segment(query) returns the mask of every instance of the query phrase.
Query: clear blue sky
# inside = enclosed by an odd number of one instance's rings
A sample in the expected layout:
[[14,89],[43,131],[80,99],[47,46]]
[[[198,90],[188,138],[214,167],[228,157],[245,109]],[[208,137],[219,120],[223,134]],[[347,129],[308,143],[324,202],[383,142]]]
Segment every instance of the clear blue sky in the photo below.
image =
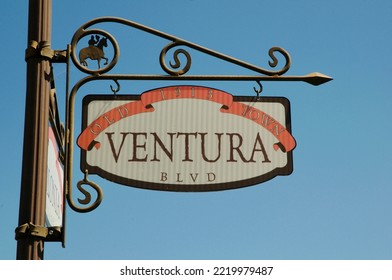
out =
[[[273,46],[284,47],[292,56],[292,66],[287,75],[303,75],[317,71],[333,77],[333,81],[318,87],[302,83],[264,83],[263,96],[283,96],[291,100],[292,132],[298,144],[294,152],[294,171],[292,175],[279,177],[259,185],[230,191],[206,193],[175,193],[143,190],[121,186],[91,176],[102,187],[105,195],[101,206],[91,213],[79,214],[67,208],[66,249],[58,243],[45,243],[45,259],[392,259],[392,219],[391,150],[392,134],[390,125],[392,100],[390,76],[392,72],[391,50],[392,2],[388,0],[372,1],[337,0],[323,1],[260,1],[256,0],[230,1],[193,0],[133,1],[53,1],[53,26],[52,49],[65,49],[77,28],[91,19],[102,16],[115,16],[132,20],[262,67],[268,67],[268,49]],[[24,116],[26,67],[23,55],[27,45],[27,1],[9,1],[3,5],[1,21],[3,38],[1,82],[3,107],[0,111],[3,128],[0,139],[1,154],[0,223],[0,259],[15,259],[16,245],[14,234],[18,219]],[[114,35],[120,43],[121,53],[120,62],[112,73],[163,73],[158,64],[158,54],[168,41],[131,29],[112,24],[101,27]],[[192,74],[254,74],[237,67],[195,53]],[[254,82],[202,83],[237,95],[253,95]],[[110,93],[109,82],[91,83],[79,91],[76,109],[77,130],[80,126],[82,96],[91,93]],[[162,82],[122,82],[120,93],[139,93],[166,84]],[[64,121],[65,65],[57,65],[55,69],[57,92]],[[75,151],[74,183],[84,177],[79,170],[79,151]],[[71,75],[73,84],[85,75],[73,67]]]

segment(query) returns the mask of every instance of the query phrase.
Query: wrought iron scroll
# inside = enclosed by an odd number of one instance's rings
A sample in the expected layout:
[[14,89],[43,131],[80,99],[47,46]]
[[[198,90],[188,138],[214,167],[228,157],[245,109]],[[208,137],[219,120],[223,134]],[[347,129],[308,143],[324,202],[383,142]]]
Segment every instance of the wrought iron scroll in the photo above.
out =
[[[115,52],[114,58],[108,66],[97,70],[91,70],[81,64],[75,51],[70,54],[73,62],[78,69],[89,74],[103,74],[111,70],[117,62],[120,55],[118,43],[110,33],[100,29],[87,29],[94,25],[107,22],[118,23],[144,31],[172,42],[162,49],[160,56],[160,62],[163,70],[170,75],[179,76],[185,74],[191,65],[191,58],[190,53],[183,49],[179,49],[174,52],[174,58],[175,64],[170,63],[170,66],[174,69],[180,69],[176,71],[170,69],[164,61],[168,50],[177,47],[188,47],[195,50],[248,69],[267,76],[279,76],[287,72],[291,65],[291,59],[287,51],[279,47],[274,47],[269,50],[269,55],[272,60],[269,63],[270,67],[275,68],[278,64],[278,60],[275,54],[280,53],[285,59],[285,65],[280,69],[274,71],[265,69],[237,59],[220,53],[160,31],[125,19],[114,17],[105,17],[94,19],[86,23],[78,29],[72,39],[71,44],[72,50],[75,50],[78,42],[83,38],[89,35],[94,35],[98,34],[107,37],[112,44]],[[181,68],[180,61],[177,56],[180,54],[184,54],[187,60],[185,66]]]
[[[103,17],[91,20],[80,27],[75,33],[68,48],[67,85],[66,131],[67,135],[66,152],[65,183],[66,195],[68,203],[73,210],[80,212],[88,212],[94,210],[102,201],[103,193],[100,187],[87,179],[88,170],[85,171],[85,178],[78,182],[77,186],[79,190],[86,198],[77,200],[86,207],[80,207],[76,205],[72,197],[72,169],[74,145],[74,114],[75,98],[78,91],[84,84],[98,80],[104,80],[113,81],[117,87],[109,86],[115,95],[120,89],[120,80],[189,81],[252,81],[257,83],[259,87],[253,87],[258,97],[263,89],[261,81],[302,81],[314,85],[319,85],[332,80],[332,78],[316,72],[303,76],[283,76],[291,67],[291,58],[287,51],[279,47],[271,47],[268,53],[270,59],[268,63],[273,70],[269,70],[237,59],[204,47],[138,23],[117,17]],[[120,55],[120,47],[115,38],[106,30],[90,28],[101,23],[118,23],[157,36],[170,42],[160,51],[159,60],[161,68],[167,75],[157,74],[106,74],[116,66]],[[236,75],[185,75],[192,67],[192,56],[186,48],[191,49],[255,72],[255,74],[246,76]],[[105,57],[103,51],[98,57],[85,48],[86,54],[83,55],[82,50],[77,54],[77,46],[80,41],[87,36],[91,36],[91,48],[102,50],[108,40],[113,47],[113,57],[110,61]],[[69,60],[81,71],[89,75],[76,82],[69,94]],[[98,61],[99,68],[95,70],[88,67],[85,60],[89,55]],[[81,185],[88,185],[96,191],[97,195],[95,201],[91,202],[91,193]],[[168,53],[173,50],[173,58],[167,66],[166,59]],[[284,63],[279,62],[277,54],[284,58]],[[100,59],[105,59],[105,63],[101,68]],[[181,63],[180,56],[185,57],[185,63]],[[279,70],[275,68],[284,64]]]
[[[78,201],[80,204],[87,205],[87,207],[80,207],[76,205],[73,200],[72,193],[72,188],[69,188],[69,193],[67,198],[68,200],[69,205],[74,211],[81,212],[89,212],[93,210],[99,206],[103,198],[103,194],[102,190],[97,184],[93,182],[88,179],[88,170],[86,170],[85,173],[84,179],[79,181],[77,184],[78,191],[79,190],[84,196],[83,200],[79,198]],[[87,185],[96,191],[96,198],[92,203],[92,198],[91,193],[82,185]]]

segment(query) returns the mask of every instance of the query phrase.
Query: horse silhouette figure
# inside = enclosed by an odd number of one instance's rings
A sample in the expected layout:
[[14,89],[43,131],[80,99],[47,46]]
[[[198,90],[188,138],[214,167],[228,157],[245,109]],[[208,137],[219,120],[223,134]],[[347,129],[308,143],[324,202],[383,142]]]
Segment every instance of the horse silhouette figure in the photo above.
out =
[[[88,66],[86,59],[97,60],[99,69],[101,68],[100,63],[101,59],[105,59],[105,65],[109,64],[108,63],[108,58],[106,58],[103,49],[105,47],[107,47],[107,38],[103,37],[105,38],[100,39],[98,43],[96,45],[92,44],[89,44],[89,46],[84,48],[80,50],[79,54],[79,58],[81,65],[86,66]],[[96,35],[97,39],[100,37]]]

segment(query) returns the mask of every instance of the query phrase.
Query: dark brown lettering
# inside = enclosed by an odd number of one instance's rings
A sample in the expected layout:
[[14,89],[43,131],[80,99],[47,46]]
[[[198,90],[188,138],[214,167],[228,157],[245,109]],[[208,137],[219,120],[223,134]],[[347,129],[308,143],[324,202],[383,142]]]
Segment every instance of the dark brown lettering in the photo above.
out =
[[[264,146],[261,138],[258,132],[256,137],[252,153],[251,157],[249,161],[250,162],[257,162],[254,160],[254,156],[256,152],[260,152],[261,151],[263,155],[264,159],[262,162],[264,163],[268,162],[272,162],[269,159]],[[259,148],[257,148],[257,145],[259,145]]]
[[120,155],[125,139],[129,133],[128,132],[124,133],[126,132],[121,133],[122,135],[122,140],[117,152],[116,149],[115,149],[112,137],[114,133],[115,132],[107,132],[109,133],[104,133],[107,135],[111,150],[116,163],[118,162],[118,159]]
[[[130,162],[134,161],[139,162],[146,162],[147,160],[147,154],[144,155],[146,156],[142,158],[138,158],[137,156],[138,150],[139,149],[146,151],[146,145],[147,133],[139,132],[141,133],[129,133],[133,135],[133,155],[132,159],[127,160]],[[139,144],[138,141],[139,136],[144,136],[144,140],[145,140],[143,143]]]
[[188,133],[178,132],[177,135],[177,139],[180,136],[185,136],[185,144],[184,142],[185,150],[185,158],[181,161],[186,162],[184,161],[194,162],[192,161],[194,160],[190,159],[189,152],[189,136],[194,136],[196,140],[197,136],[197,132],[192,133]]
[[[215,133],[215,136],[216,134],[218,139],[217,148],[218,154],[215,159],[211,160],[206,157],[205,136],[208,134],[206,133],[199,133],[197,134],[201,135],[201,148],[202,158],[207,162],[217,162],[221,156],[221,138],[223,134],[224,133]],[[213,147],[211,145],[209,150],[215,150],[211,148]]]
[[194,173],[190,173],[190,176],[193,182],[196,182],[197,178],[199,174],[200,173],[192,174]]
[[154,132],[150,134],[153,135],[154,139],[154,155],[153,159],[150,160],[153,161],[159,161],[161,160],[157,158],[157,143],[161,148],[162,150],[167,156],[170,160],[171,161],[173,161],[173,136],[177,133],[167,133],[170,137],[170,151],[167,149],[162,141],[155,132]]
[[[237,133],[227,133],[228,136],[229,134],[230,142],[230,155],[229,160],[226,161],[229,162],[237,162],[236,158],[235,160],[234,157],[234,152],[235,150],[240,157],[243,162],[248,162],[250,161],[246,160],[240,148],[241,148],[243,141],[243,139],[241,135]],[[234,141],[235,135],[238,140],[238,143],[235,147]]]

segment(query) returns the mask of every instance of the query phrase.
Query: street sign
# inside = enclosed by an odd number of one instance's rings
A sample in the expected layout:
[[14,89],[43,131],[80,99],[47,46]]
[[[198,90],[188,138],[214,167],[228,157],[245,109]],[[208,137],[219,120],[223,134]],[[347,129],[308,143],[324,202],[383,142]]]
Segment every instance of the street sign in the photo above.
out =
[[59,159],[59,151],[57,142],[53,130],[49,125],[48,144],[48,157],[46,197],[45,218],[45,224],[47,227],[62,226],[63,224],[63,195],[64,191],[63,190],[64,174],[63,167]]
[[81,149],[81,169],[89,174],[96,174],[111,181],[124,185],[148,189],[174,191],[211,191],[231,189],[254,185],[281,175],[290,175],[293,169],[292,151],[297,144],[291,134],[290,113],[289,100],[281,97],[254,97],[234,96],[221,90],[198,86],[172,86],[150,90],[139,95],[87,95],[83,101],[83,118],[82,131],[76,142]]

